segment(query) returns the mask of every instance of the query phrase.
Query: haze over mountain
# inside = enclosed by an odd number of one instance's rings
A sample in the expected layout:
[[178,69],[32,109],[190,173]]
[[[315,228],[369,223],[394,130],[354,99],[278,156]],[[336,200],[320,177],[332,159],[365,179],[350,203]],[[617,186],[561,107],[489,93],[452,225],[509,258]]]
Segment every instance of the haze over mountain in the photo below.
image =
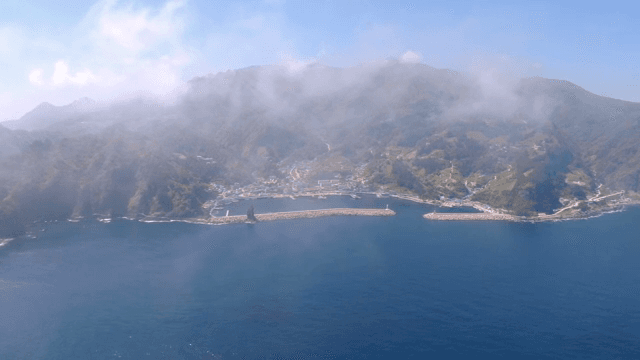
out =
[[47,102],[42,103],[32,110],[17,120],[2,122],[2,125],[10,129],[15,129],[32,130],[43,129],[63,119],[68,119],[80,116],[97,108],[97,105],[94,100],[85,97],[65,106],[55,106]]
[[[242,186],[272,178],[285,180],[292,165],[304,163],[318,174],[327,171],[344,176],[362,176],[362,189],[394,191],[417,195],[425,199],[468,198],[519,214],[551,213],[567,199],[584,199],[600,186],[635,194],[640,186],[640,104],[595,95],[570,82],[535,77],[519,79],[488,71],[470,75],[401,60],[386,60],[344,69],[315,64],[296,69],[284,66],[257,66],[193,78],[178,102],[166,105],[148,97],[102,105],[86,98],[60,108],[44,102],[18,120],[0,125],[0,227],[5,237],[19,234],[33,220],[58,219],[96,214],[137,218],[148,216],[176,218],[204,216],[207,212],[202,205],[219,194],[214,184]],[[326,163],[341,164],[341,170],[327,170]]]

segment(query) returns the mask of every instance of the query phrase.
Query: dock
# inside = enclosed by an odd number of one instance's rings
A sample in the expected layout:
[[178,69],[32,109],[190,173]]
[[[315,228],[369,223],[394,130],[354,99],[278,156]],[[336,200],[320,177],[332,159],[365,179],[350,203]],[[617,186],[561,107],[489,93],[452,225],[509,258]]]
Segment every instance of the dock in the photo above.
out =
[[481,212],[483,213],[428,213],[423,215],[424,218],[430,220],[456,221],[463,220],[488,220],[511,221],[520,221],[519,217],[507,214],[493,213]]
[[[268,221],[289,219],[310,218],[333,216],[393,216],[397,214],[394,211],[389,209],[374,209],[352,208],[334,208],[330,209],[312,210],[297,211],[255,214],[256,219],[259,221]],[[242,223],[248,222],[247,215],[236,215],[234,216],[214,217],[210,218],[208,222],[212,224],[219,224]]]

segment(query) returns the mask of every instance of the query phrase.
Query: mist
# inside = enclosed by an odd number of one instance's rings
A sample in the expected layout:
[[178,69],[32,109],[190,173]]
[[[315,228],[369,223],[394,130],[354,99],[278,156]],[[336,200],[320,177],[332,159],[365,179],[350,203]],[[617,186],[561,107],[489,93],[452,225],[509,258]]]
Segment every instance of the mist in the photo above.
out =
[[[196,218],[208,215],[208,206],[242,188],[266,192],[298,191],[330,176],[340,176],[344,192],[393,190],[427,199],[471,198],[518,213],[554,212],[562,198],[586,196],[602,182],[614,189],[638,190],[638,160],[633,157],[617,164],[607,160],[622,152],[637,152],[639,105],[594,95],[572,83],[535,77],[522,77],[494,64],[459,72],[422,65],[415,53],[409,52],[398,58],[339,68],[316,62],[247,67],[195,77],[167,97],[134,94],[108,102],[83,98],[62,107],[45,103],[0,129],[0,194],[3,225],[11,234],[26,230],[28,222],[91,216],[157,219]],[[515,175],[506,188],[489,180],[513,171]],[[290,173],[296,168],[304,169],[295,179]]]
[[[196,78],[188,82],[188,91],[179,104],[187,111],[207,111],[203,107],[210,106],[211,120],[231,124],[250,111],[260,112],[260,120],[275,124],[292,121],[299,126],[326,131],[339,124],[371,121],[375,117],[384,115],[391,122],[408,111],[406,105],[429,101],[436,112],[440,113],[439,120],[467,120],[481,115],[502,120],[516,115],[538,122],[544,122],[559,104],[546,95],[538,94],[533,98],[522,93],[523,79],[501,73],[494,68],[478,69],[469,73],[459,73],[444,69],[437,69],[420,63],[397,60],[376,61],[352,67],[338,68],[317,63],[307,64],[294,69],[283,65],[262,66],[228,71]],[[224,115],[218,116],[212,115],[224,107]]]
[[409,112],[408,105],[429,103],[433,114],[438,114],[438,121],[466,121],[479,118],[506,119],[518,116],[526,121],[545,122],[563,100],[543,92],[533,93],[529,90],[536,79],[522,77],[498,66],[505,64],[483,64],[463,73],[444,69],[437,69],[419,62],[419,55],[409,51],[396,60],[373,61],[356,66],[341,68],[328,66],[318,62],[302,63],[292,62],[275,65],[255,66],[196,77],[163,96],[137,92],[123,93],[111,100],[97,102],[85,97],[65,106],[52,106],[44,102],[19,120],[2,123],[10,129],[42,130],[56,123],[80,123],[99,128],[119,123],[131,129],[150,126],[157,121],[172,121],[177,124],[193,121],[204,121],[233,127],[234,123],[254,117],[262,122],[277,125],[293,125],[322,132],[330,131],[337,124],[358,124],[383,117],[387,121],[393,121]]

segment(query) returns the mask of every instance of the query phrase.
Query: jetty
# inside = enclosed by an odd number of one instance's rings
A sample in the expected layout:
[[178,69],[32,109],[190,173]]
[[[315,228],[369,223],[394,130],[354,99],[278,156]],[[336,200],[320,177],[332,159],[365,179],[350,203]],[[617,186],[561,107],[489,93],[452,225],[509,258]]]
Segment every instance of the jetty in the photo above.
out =
[[[392,216],[397,214],[393,210],[387,209],[375,209],[353,208],[331,208],[333,209],[310,210],[255,214],[256,221],[268,221],[289,219],[310,218],[333,216]],[[211,224],[220,224],[241,223],[250,222],[246,215],[234,215],[236,216],[211,217],[207,222]]]
[[430,220],[458,221],[459,220],[489,220],[512,221],[518,221],[521,219],[519,217],[507,214],[493,213],[486,212],[476,213],[437,213],[433,212],[422,215],[424,218]]

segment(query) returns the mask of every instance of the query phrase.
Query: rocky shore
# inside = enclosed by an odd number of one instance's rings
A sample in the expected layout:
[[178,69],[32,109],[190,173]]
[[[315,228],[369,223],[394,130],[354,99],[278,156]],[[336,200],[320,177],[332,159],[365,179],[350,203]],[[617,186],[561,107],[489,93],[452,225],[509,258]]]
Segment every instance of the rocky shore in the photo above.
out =
[[[335,208],[331,209],[312,210],[255,214],[256,219],[259,221],[267,221],[289,219],[310,218],[332,216],[392,216],[396,214],[393,210],[383,209],[340,208]],[[212,217],[206,223],[215,224],[220,224],[243,223],[249,221],[246,215],[238,215],[234,216]]]

